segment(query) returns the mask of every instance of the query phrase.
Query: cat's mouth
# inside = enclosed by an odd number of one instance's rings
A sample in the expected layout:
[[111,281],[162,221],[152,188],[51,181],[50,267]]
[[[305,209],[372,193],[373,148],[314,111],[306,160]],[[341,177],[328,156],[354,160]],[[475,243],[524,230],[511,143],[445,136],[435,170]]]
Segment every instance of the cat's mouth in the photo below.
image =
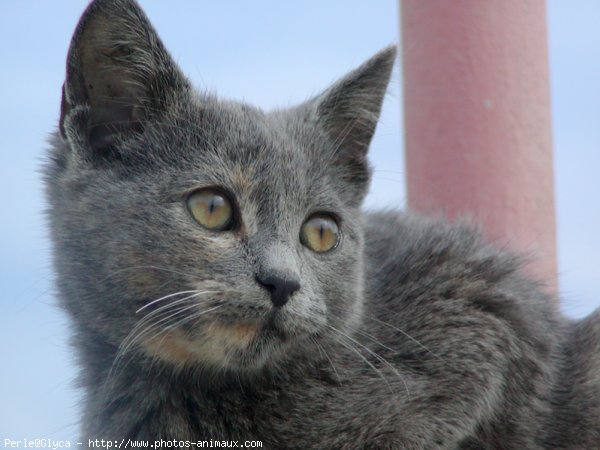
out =
[[282,311],[274,307],[266,316],[249,321],[245,320],[229,323],[219,323],[210,325],[206,334],[212,336],[219,335],[219,339],[228,344],[240,347],[248,347],[252,345],[260,345],[269,342],[278,341],[282,343],[286,342],[299,334],[304,334],[298,332],[297,327],[290,327],[290,323],[289,315],[281,312]]
[[179,366],[188,366],[200,364],[218,367],[229,366],[259,366],[275,352],[280,351],[289,343],[311,334],[311,330],[296,326],[289,316],[278,309],[274,308],[261,318],[247,319],[242,319],[235,321],[221,321],[217,320],[209,324],[205,324],[197,333],[188,333],[183,330],[176,329],[144,342],[143,348],[151,355]]

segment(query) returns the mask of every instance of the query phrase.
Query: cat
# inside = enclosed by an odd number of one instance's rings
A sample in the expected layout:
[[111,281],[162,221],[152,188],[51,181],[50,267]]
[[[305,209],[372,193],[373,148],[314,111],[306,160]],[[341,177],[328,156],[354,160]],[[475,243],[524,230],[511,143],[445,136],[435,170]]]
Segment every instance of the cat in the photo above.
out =
[[469,224],[451,224],[405,212],[363,212],[361,205],[369,186],[370,170],[367,155],[396,56],[396,47],[386,48],[315,97],[295,107],[268,112],[195,91],[168,54],[142,10],[133,0],[94,0],[84,12],[69,48],[59,124],[44,171],[59,301],[71,320],[84,397],[81,435],[84,446],[94,447],[94,439],[175,440],[186,446],[201,440],[260,441],[263,448],[288,449],[600,449],[600,310],[578,322],[560,315],[556,301],[522,273],[520,259],[489,246]]

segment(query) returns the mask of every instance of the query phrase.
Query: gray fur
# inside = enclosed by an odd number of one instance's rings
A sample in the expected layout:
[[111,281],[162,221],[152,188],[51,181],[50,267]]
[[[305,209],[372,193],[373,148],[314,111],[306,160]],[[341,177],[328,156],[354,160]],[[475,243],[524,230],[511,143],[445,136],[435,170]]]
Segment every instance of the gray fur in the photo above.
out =
[[[385,49],[323,93],[295,108],[269,112],[195,92],[170,58],[140,8],[131,0],[97,0],[88,7],[77,29],[69,53],[59,133],[54,136],[46,174],[49,215],[61,303],[71,318],[85,398],[81,435],[84,440],[96,438],[262,440],[265,448],[600,449],[600,311],[580,322],[568,321],[556,309],[556,302],[520,273],[520,261],[491,247],[466,225],[453,226],[403,213],[362,213],[361,204],[368,187],[369,169],[366,156],[395,57],[395,48]],[[185,209],[186,194],[202,186],[219,186],[230,191],[239,207],[239,228],[218,234],[201,228]],[[301,223],[316,210],[337,215],[343,239],[330,253],[314,254],[299,242]],[[254,280],[258,273],[300,280],[300,288],[280,310],[271,305],[268,292]]]

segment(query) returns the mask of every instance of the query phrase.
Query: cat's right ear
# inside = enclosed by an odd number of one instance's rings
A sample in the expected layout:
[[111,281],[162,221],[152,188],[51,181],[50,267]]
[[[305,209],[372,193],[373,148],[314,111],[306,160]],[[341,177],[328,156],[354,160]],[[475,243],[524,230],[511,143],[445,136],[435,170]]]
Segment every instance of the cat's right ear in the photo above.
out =
[[85,140],[85,144],[94,155],[112,154],[120,142],[143,132],[146,121],[152,117],[161,114],[177,94],[190,89],[189,83],[172,60],[146,16],[134,0],[95,0],[85,10],[76,29],[70,46],[61,106],[60,131],[63,138],[73,138],[70,134],[75,133],[78,141]]

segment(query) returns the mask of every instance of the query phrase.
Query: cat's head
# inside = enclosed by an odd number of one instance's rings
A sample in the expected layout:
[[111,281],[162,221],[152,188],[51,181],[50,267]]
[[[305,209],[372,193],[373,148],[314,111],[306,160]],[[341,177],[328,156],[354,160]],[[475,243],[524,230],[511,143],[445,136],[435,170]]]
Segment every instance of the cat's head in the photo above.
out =
[[59,289],[78,330],[120,347],[122,354],[136,352],[180,366],[194,365],[252,369],[284,356],[290,348],[303,346],[331,330],[348,330],[360,317],[362,306],[362,266],[363,242],[360,207],[370,179],[366,153],[377,122],[395,55],[395,48],[385,49],[321,94],[295,108],[266,112],[241,103],[227,102],[196,92],[169,56],[141,9],[131,0],[103,0],[92,2],[82,17],[70,47],[61,111],[60,126],[46,174]]

